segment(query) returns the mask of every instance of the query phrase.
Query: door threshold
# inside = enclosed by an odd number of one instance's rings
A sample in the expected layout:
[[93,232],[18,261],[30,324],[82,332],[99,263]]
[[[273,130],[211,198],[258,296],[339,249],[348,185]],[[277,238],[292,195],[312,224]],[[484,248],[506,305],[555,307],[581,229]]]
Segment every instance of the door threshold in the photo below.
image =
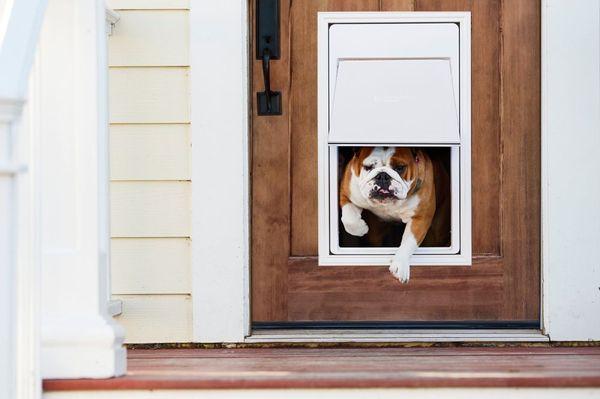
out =
[[360,329],[325,329],[321,330],[309,329],[271,329],[269,330],[253,330],[250,336],[245,338],[246,343],[305,342],[349,343],[354,342],[375,342],[380,343],[387,342],[391,343],[396,342],[549,342],[549,337],[545,335],[538,329],[458,329],[454,330],[442,329],[405,329],[401,330],[395,329],[370,330]]

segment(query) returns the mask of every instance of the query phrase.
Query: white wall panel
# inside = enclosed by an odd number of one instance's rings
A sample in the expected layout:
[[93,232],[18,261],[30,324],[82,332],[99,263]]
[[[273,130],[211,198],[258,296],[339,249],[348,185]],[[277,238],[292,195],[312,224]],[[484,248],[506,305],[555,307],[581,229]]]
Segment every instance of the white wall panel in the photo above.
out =
[[110,144],[111,180],[189,180],[191,176],[191,143],[189,129],[189,125],[183,124],[119,124],[110,126]]
[[125,343],[155,343],[188,342],[192,341],[191,299],[190,295],[114,295],[114,299],[123,300],[123,313],[115,318],[125,328]]
[[132,9],[189,9],[190,4],[190,0],[107,0],[108,5],[112,8],[117,10]]
[[189,20],[188,11],[182,10],[143,10],[139,11],[129,10],[119,11],[120,19],[114,28],[109,40],[109,66],[184,66],[189,65]]
[[131,67],[116,68],[112,67],[109,72],[110,123],[188,123],[190,119],[189,98],[189,69],[185,67],[165,67],[161,68]]
[[113,294],[191,294],[191,275],[190,271],[191,243],[189,238],[162,238],[112,238],[111,243],[111,258],[112,268],[111,277]]
[[111,182],[111,237],[190,237],[191,213],[191,183],[185,182],[154,181],[156,182]]

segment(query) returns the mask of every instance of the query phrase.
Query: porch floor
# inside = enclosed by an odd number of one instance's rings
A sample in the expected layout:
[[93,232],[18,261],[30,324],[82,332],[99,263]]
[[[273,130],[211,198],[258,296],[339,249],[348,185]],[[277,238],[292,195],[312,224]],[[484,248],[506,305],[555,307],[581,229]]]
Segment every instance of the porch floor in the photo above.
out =
[[233,349],[165,349],[149,350],[134,349],[128,351],[128,371],[126,376],[108,379],[46,380],[43,385],[45,391],[74,390],[168,389],[263,388],[351,388],[434,387],[600,387],[600,347],[510,347],[384,348],[361,347],[357,348],[255,348]]

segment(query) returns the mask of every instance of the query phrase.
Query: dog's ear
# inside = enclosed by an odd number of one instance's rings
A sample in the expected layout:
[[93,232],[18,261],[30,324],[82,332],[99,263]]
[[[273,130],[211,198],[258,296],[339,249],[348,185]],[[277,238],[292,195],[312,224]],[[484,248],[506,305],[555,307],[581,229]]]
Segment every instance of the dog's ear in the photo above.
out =
[[413,159],[417,165],[418,164],[425,158],[425,153],[423,149],[419,148],[411,148],[411,152]]
[[353,157],[358,157],[358,156],[360,152],[361,147],[357,147],[353,146],[352,148],[351,146],[352,156]]

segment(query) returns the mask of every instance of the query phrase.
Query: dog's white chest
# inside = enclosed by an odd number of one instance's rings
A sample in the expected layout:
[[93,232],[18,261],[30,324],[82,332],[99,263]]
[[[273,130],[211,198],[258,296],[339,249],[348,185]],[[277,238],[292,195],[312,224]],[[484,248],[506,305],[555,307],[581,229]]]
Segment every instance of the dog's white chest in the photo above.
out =
[[415,213],[420,203],[420,198],[416,193],[405,200],[390,201],[384,203],[380,203],[368,200],[365,196],[361,194],[358,179],[353,175],[350,186],[350,199],[353,203],[361,208],[369,210],[381,219],[389,221],[402,221],[403,223],[407,223]]
[[404,201],[396,201],[392,203],[376,204],[366,208],[382,219],[385,220],[401,221],[404,223],[408,223],[415,213],[420,201],[420,200],[417,194],[411,196]]

